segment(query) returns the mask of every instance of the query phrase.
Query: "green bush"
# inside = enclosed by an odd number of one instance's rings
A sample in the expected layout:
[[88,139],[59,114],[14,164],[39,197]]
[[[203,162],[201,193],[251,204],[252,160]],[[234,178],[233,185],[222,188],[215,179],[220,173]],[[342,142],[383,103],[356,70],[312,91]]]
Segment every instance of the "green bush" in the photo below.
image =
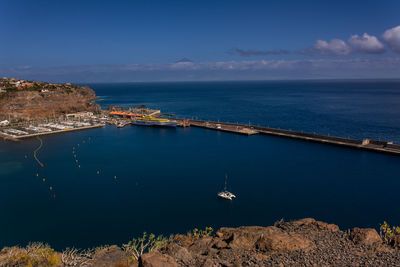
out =
[[123,244],[122,247],[127,253],[129,257],[132,262],[138,260],[141,255],[147,252],[155,251],[156,250],[161,246],[167,242],[167,239],[161,235],[157,236],[157,237],[153,234],[148,235],[145,231],[142,236],[142,237],[135,239],[137,238],[135,238],[128,242],[128,244]]
[[395,236],[396,235],[400,235],[400,228],[399,226],[395,226],[391,227],[385,220],[380,226],[380,235],[382,239],[385,243],[390,245],[392,243]]

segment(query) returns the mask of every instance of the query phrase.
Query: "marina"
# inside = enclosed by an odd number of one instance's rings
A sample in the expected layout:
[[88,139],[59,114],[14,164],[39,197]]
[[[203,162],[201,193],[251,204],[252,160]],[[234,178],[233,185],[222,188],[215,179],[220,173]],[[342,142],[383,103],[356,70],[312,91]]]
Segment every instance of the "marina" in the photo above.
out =
[[200,120],[177,118],[167,118],[163,117],[159,110],[154,110],[143,108],[139,110],[134,109],[104,112],[100,115],[95,116],[91,115],[81,120],[62,120],[58,122],[39,123],[15,127],[4,127],[0,128],[0,137],[6,140],[19,141],[20,139],[44,135],[96,128],[100,127],[104,127],[106,123],[122,128],[128,125],[158,127],[190,127],[190,126],[219,131],[249,136],[258,134],[265,135],[269,135],[300,140],[340,146],[391,154],[400,156],[400,145],[394,143],[389,141],[375,140],[367,138],[362,140],[302,132],[246,124]]
[[32,125],[26,126],[20,126],[12,128],[10,127],[0,128],[0,136],[5,140],[18,141],[22,139],[28,138],[45,135],[61,133],[69,132],[74,131],[91,129],[96,128],[103,127],[106,125],[103,123],[98,121],[88,122],[87,123],[67,121],[61,121],[57,123],[40,124],[37,126]]

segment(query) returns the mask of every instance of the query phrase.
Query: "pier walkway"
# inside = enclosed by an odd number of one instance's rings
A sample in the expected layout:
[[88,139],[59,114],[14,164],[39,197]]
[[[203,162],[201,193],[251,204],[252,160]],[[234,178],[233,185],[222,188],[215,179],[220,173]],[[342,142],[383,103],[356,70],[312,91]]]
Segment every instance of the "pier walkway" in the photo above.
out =
[[[354,148],[398,155],[400,156],[400,145],[389,142],[368,139],[360,140],[331,136],[285,130],[261,126],[257,126],[244,124],[208,121],[200,120],[190,120],[190,125],[192,126],[216,130],[246,135],[261,134],[277,136],[287,138],[299,139],[302,140],[327,144],[343,146]],[[184,119],[177,118],[178,123],[183,121]]]

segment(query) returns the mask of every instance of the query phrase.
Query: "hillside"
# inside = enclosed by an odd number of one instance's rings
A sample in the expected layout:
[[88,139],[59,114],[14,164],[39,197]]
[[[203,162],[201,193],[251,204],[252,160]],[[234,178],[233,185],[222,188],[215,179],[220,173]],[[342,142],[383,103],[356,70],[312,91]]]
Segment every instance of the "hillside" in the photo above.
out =
[[94,111],[100,108],[93,103],[96,99],[96,95],[94,91],[88,87],[73,85],[68,83],[64,84],[60,84],[2,78],[0,81],[0,120],[8,119],[14,121],[41,119],[52,117],[57,117],[68,113],[72,113],[82,111]]

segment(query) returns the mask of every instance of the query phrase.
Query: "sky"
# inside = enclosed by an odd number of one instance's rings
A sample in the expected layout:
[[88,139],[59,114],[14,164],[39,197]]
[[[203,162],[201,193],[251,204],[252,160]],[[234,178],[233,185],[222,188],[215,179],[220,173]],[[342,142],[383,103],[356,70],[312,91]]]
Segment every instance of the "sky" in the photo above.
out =
[[240,1],[234,0],[204,1],[110,1],[72,0],[64,1],[0,0],[3,12],[0,17],[0,76],[66,82],[120,82],[153,81],[231,80],[320,79],[375,78],[400,78],[400,1],[357,1],[299,0]]

